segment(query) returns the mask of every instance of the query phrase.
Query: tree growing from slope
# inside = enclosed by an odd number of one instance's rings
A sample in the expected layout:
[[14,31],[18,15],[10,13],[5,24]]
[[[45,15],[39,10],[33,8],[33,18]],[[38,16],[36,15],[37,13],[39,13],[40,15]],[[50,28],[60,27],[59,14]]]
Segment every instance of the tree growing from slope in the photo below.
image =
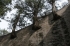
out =
[[35,30],[37,30],[42,27],[39,26],[39,24],[37,16],[40,11],[42,11],[42,9],[44,5],[44,0],[27,0],[25,1],[28,6],[32,9],[33,19],[33,25],[32,29]]
[[[18,22],[19,22],[19,24],[18,26],[22,26],[23,23],[22,24],[20,23],[22,21],[23,22],[23,20],[21,18],[27,17],[33,18],[31,19],[33,19],[32,30],[37,30],[41,28],[39,25],[38,19],[37,16],[40,11],[42,11],[42,9],[44,5],[44,1],[42,0],[25,0],[25,3],[21,1],[17,1],[17,2],[21,2],[21,4],[19,4],[17,3],[15,7],[15,8],[19,9],[19,13],[18,14],[15,18],[12,25],[13,29],[12,28],[11,38],[15,38],[16,36],[15,30]],[[23,16],[22,14],[23,17],[21,17],[20,18],[21,15],[21,13],[25,14]],[[22,20],[20,22],[20,19]],[[28,13],[29,12],[31,13]],[[32,17],[30,17],[30,16],[31,16]],[[25,25],[24,24],[24,26],[25,26]]]
[[59,19],[60,18],[61,18],[58,14],[57,16],[56,10],[55,1],[57,0],[48,0],[48,1],[52,6],[52,13],[53,17],[52,21],[55,21]]

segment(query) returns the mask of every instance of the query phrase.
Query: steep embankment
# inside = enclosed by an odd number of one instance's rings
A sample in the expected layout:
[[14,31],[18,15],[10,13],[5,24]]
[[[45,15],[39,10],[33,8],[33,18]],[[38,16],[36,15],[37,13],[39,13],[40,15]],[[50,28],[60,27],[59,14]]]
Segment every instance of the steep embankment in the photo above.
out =
[[[55,22],[55,23],[50,30],[44,39],[39,45],[39,46],[43,45],[41,46],[70,46],[70,5],[66,7],[68,8],[66,9],[65,7],[63,10],[59,10],[62,11],[63,13],[61,16],[61,18]],[[60,13],[58,10],[58,15]],[[63,12],[63,11],[64,11],[65,12]]]
[[[40,20],[40,26],[41,26],[41,29],[37,30],[37,31],[33,31],[33,30],[31,30],[31,26],[29,26],[23,29],[19,30],[18,32],[16,32],[17,33],[17,37],[15,39],[10,39],[10,34],[7,35],[5,36],[0,37],[0,46],[42,46],[43,44],[44,46],[57,46],[57,45],[62,46],[62,45],[68,45],[66,43],[67,38],[65,38],[66,37],[65,35],[67,35],[68,38],[68,28],[67,27],[70,27],[66,25],[67,24],[67,22],[65,21],[65,18],[63,17],[63,15],[65,16],[67,16],[63,14],[62,17],[60,19],[54,22],[51,25],[49,24],[50,20],[49,20],[49,17],[47,16],[41,20]],[[66,34],[64,32],[67,32]],[[51,17],[51,16],[50,16]],[[69,24],[69,23],[68,23]],[[58,42],[57,42],[58,41]]]
[[[33,46],[36,45],[38,45],[43,39],[47,34],[52,26],[53,25],[49,25],[48,21],[48,17],[43,18],[45,19],[40,20],[40,23],[41,29],[40,29],[35,32],[32,30],[31,31],[31,26],[25,27],[27,28],[22,29],[17,32],[15,33],[17,33],[17,37],[14,39],[10,39],[10,34],[6,35],[7,36],[2,36],[0,42],[0,46],[28,46],[33,44]],[[34,32],[34,33],[33,34],[33,32]],[[41,35],[42,35],[42,36],[41,37]],[[37,41],[38,41],[38,42],[37,43]]]
[[63,16],[61,15],[65,12],[69,5],[68,5],[63,8],[57,11],[57,14],[61,16]]

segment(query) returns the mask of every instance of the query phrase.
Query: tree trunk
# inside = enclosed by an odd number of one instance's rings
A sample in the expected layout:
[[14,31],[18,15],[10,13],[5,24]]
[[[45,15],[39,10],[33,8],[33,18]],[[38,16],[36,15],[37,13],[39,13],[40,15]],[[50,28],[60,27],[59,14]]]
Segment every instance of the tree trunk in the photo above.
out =
[[17,17],[16,15],[15,21],[14,19],[13,27],[11,35],[10,39],[11,38],[12,39],[16,37],[17,36],[15,32],[16,26],[18,22],[20,17],[20,12]]
[[39,25],[39,22],[37,16],[37,12],[33,12],[33,16],[34,14],[33,19],[33,25],[32,30],[37,30],[41,28]]
[[61,18],[56,12],[55,1],[56,0],[52,0],[52,13],[53,17],[52,21],[55,21]]
[[33,18],[33,25],[32,30],[36,30],[40,29],[39,22],[36,14]]

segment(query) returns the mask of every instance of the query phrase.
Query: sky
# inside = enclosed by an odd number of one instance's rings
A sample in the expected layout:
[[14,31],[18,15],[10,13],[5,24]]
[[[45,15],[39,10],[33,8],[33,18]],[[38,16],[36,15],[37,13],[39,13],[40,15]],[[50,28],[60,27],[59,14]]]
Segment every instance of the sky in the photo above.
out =
[[58,0],[55,2],[57,7],[59,7],[56,9],[61,9],[62,7],[63,6],[68,3],[68,0]]
[[[14,7],[16,0],[12,0],[12,4],[10,6],[10,4],[6,6],[12,9],[11,11],[7,11],[6,13],[7,13],[5,17],[5,18],[7,21],[7,15],[9,18],[8,19],[13,18],[13,14],[14,16],[17,12],[16,13],[17,9],[14,8]],[[9,25],[10,23],[6,21],[1,19],[0,20],[1,20],[0,25],[0,29],[4,29],[9,31],[7,32],[12,32],[10,31],[12,30],[8,29],[9,27],[8,23]],[[57,5],[59,10],[60,9],[62,8],[62,4],[68,3],[68,1],[66,0],[61,0],[54,2],[56,3],[56,7]],[[31,23],[29,19],[27,23]],[[27,22],[27,18],[25,18],[26,20]],[[58,3],[57,4],[57,2],[58,2]],[[12,15],[12,16],[11,17],[11,15]]]

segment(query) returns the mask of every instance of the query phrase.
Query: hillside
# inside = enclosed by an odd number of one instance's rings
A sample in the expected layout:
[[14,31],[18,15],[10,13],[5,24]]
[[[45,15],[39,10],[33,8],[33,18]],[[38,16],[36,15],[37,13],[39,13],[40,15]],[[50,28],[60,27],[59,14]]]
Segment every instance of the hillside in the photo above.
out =
[[[55,21],[52,22],[50,18],[52,18],[52,15],[49,15],[42,19],[41,19],[39,23],[40,23],[41,29],[40,29],[36,31],[32,30],[31,28],[32,26],[31,25],[16,32],[17,33],[17,37],[14,39],[10,39],[10,34],[9,34],[5,36],[1,36],[0,39],[0,46],[68,46],[70,42],[69,38],[70,38],[69,34],[70,35],[69,29],[70,30],[69,26],[70,28],[70,23],[69,25],[70,21],[70,18],[69,20],[70,16],[70,12],[69,14],[70,10],[70,4],[69,6],[65,6],[68,8],[64,8],[64,12],[62,9],[63,13],[62,14],[58,12],[57,12],[60,16],[61,14],[61,18],[58,20],[54,22]],[[50,25],[50,23],[51,23],[51,24]]]
[[[70,46],[70,4],[68,7],[67,5],[67,10],[66,7],[64,8],[65,10],[66,8],[65,12],[63,12],[63,15],[62,13],[61,17],[52,27],[44,39],[40,44],[41,44],[44,46]],[[63,10],[64,11],[63,8],[62,10],[60,10],[61,12]],[[57,14],[58,13],[60,13],[58,10]],[[42,45],[40,45],[40,46],[41,46]]]

